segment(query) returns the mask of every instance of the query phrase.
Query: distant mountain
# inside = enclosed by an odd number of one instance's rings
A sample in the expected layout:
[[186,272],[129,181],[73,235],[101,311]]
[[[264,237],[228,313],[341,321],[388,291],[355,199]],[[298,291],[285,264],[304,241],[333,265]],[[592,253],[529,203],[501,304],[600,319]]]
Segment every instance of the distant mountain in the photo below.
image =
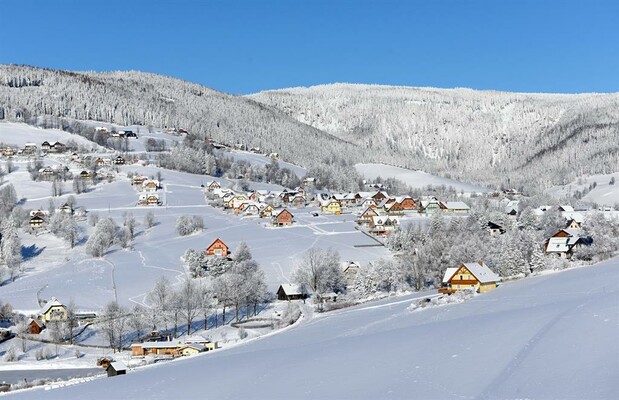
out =
[[297,120],[368,149],[389,162],[457,179],[486,185],[519,187],[531,190],[569,182],[579,175],[619,171],[619,94],[526,94],[460,89],[440,89],[344,84],[334,84],[311,87],[266,91],[247,97],[278,109]]
[[277,152],[285,159],[305,167],[309,167],[320,163],[325,159],[344,159],[348,157],[351,162],[363,157],[358,147],[334,136],[299,122],[282,112],[245,97],[228,95],[203,86],[164,76],[133,71],[103,73],[62,71],[24,66],[0,65],[0,120],[35,122],[41,116],[108,122],[123,125],[151,125],[157,127],[170,127],[183,128],[203,138],[208,137],[221,142],[231,144],[241,143],[270,152]]

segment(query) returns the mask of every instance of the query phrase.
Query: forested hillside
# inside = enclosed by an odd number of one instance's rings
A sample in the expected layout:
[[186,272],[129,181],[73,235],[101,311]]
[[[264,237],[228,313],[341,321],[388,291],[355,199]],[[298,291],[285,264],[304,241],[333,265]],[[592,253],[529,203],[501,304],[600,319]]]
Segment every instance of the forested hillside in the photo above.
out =
[[404,166],[471,182],[495,186],[501,185],[524,188],[529,191],[555,184],[564,184],[582,174],[605,173],[619,170],[619,94],[552,95],[542,94],[525,94],[457,89],[444,89],[335,84],[303,88],[268,91],[249,96],[253,99],[281,110],[293,118],[369,149],[385,157],[393,153],[395,162],[401,162],[404,155]]
[[302,166],[319,175],[337,175],[339,181],[358,179],[349,164],[361,162],[380,162],[407,167],[489,187],[514,187],[531,193],[555,185],[565,184],[583,175],[619,172],[619,94],[545,95],[476,91],[465,89],[439,89],[339,84],[269,91],[245,97],[227,95],[202,86],[163,76],[133,71],[104,73],[59,71],[23,66],[0,66],[0,120],[38,122],[41,118],[102,121],[122,125],[144,125],[183,128],[198,136],[230,144],[240,143],[269,152],[277,152],[286,160]]
[[208,137],[220,142],[231,144],[241,143],[253,147],[260,147],[263,151],[280,153],[283,158],[305,167],[310,167],[329,159],[355,161],[362,157],[357,147],[295,120],[281,112],[246,98],[224,94],[202,86],[163,76],[133,71],[104,73],[61,71],[24,66],[2,65],[0,69],[0,120],[34,122],[39,116],[46,116],[107,122],[122,125],[150,125],[163,128],[169,127],[182,128],[201,137]]

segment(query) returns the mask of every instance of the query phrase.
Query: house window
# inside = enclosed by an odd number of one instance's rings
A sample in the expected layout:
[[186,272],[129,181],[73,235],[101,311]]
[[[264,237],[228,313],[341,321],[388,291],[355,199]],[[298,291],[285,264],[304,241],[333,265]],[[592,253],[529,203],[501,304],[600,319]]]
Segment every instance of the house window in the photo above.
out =
[[463,280],[463,275],[460,275],[460,280]]
[[457,289],[460,289],[460,284],[458,284],[456,285]]

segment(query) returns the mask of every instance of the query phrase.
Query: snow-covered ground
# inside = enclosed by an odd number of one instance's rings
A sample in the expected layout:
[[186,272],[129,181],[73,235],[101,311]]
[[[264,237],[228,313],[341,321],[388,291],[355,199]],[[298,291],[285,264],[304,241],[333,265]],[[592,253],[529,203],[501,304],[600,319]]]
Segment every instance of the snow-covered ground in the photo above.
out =
[[479,193],[488,192],[488,189],[479,186],[441,177],[435,176],[422,171],[417,171],[389,165],[379,164],[356,164],[355,167],[357,171],[367,179],[373,180],[378,177],[385,178],[394,178],[400,180],[413,188],[421,189],[429,185],[436,186],[452,186],[457,192],[474,193]]
[[39,389],[13,394],[15,399],[120,398],[142,399],[203,398],[206,394],[211,398],[390,399],[419,398],[432,399],[473,398],[614,399],[619,388],[619,341],[619,258],[596,265],[515,281],[461,303],[412,311],[407,310],[414,296],[391,299],[326,314],[303,322],[284,332],[227,350],[153,367],[130,371],[126,376],[98,379],[85,383],[47,391]]

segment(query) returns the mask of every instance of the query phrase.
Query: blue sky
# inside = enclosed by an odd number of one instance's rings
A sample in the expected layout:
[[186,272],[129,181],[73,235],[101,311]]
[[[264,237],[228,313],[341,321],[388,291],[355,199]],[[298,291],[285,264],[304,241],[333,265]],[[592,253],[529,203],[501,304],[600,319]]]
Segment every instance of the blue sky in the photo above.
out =
[[445,87],[464,87],[524,92],[619,92],[619,0],[550,1],[537,0],[451,1],[363,1],[300,1],[173,1],[3,0],[0,4],[0,63],[12,63],[73,70],[139,70],[163,74],[202,84],[225,92],[243,94],[269,89],[339,82]]

